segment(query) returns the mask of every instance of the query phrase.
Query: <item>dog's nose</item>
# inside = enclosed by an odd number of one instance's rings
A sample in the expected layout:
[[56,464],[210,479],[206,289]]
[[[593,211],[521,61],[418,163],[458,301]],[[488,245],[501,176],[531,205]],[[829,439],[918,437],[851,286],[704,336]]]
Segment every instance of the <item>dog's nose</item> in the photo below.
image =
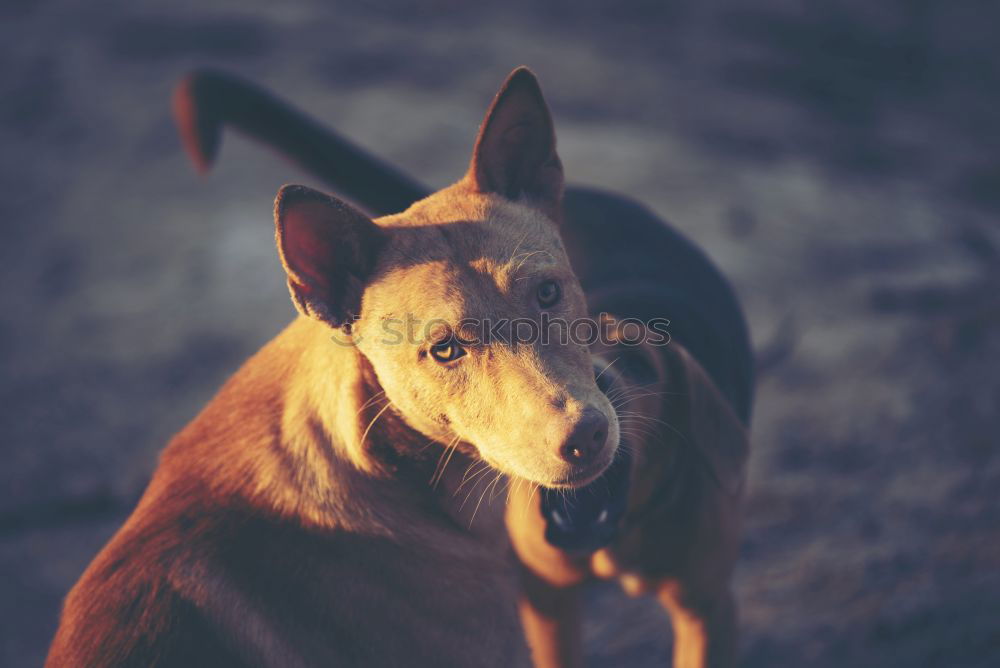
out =
[[560,455],[566,462],[578,466],[586,465],[592,462],[594,458],[602,449],[606,441],[608,432],[608,420],[602,412],[595,409],[586,409],[573,428],[569,436],[560,448]]

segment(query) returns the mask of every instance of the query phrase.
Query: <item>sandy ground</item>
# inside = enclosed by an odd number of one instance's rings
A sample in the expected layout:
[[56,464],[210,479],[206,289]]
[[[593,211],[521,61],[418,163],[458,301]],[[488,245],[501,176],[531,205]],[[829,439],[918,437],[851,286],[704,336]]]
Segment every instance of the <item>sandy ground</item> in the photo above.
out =
[[[703,245],[733,281],[746,307],[761,360],[746,536],[736,582],[743,620],[743,666],[991,666],[1000,664],[1000,458],[997,454],[1000,398],[1000,172],[999,53],[994,33],[1000,11],[994,4],[848,0],[811,10],[780,0],[752,3],[620,1],[508,2],[503,11],[447,0],[383,3],[272,3],[255,0],[73,3],[66,0],[6,0],[0,8],[0,209],[3,213],[0,422],[0,666],[39,666],[55,625],[60,599],[124,516],[166,439],[197,411],[229,373],[292,317],[271,239],[270,207],[280,183],[312,180],[246,141],[230,135],[215,173],[196,178],[182,154],[167,111],[171,84],[189,67],[212,63],[262,82],[432,185],[442,185],[460,176],[483,108],[508,70],[524,62],[539,73],[557,120],[561,152],[570,180],[612,188],[642,199]],[[598,588],[587,621],[588,655],[593,666],[663,666],[670,646],[663,615],[650,603]]]

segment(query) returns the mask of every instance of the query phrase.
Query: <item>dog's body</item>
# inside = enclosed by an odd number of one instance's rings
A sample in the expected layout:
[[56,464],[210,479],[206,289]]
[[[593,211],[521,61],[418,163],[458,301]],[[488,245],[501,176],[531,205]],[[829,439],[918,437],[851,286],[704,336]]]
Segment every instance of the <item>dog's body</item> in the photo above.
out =
[[[521,610],[536,664],[570,664],[576,659],[574,587],[589,576],[622,577],[627,588],[655,590],[670,608],[678,635],[676,665],[728,665],[736,642],[728,584],[738,533],[738,503],[752,375],[745,326],[728,286],[700,253],[641,207],[616,196],[571,188],[562,201],[562,175],[545,106],[531,76],[521,69],[508,80],[487,116],[467,178],[399,214],[372,221],[349,207],[302,188],[286,188],[276,204],[279,246],[293,298],[303,315],[244,366],[197,419],[174,439],[139,507],[70,593],[48,665],[523,665],[529,658],[518,619],[519,569],[528,594]],[[456,325],[444,339],[427,335],[408,349],[376,346],[376,326],[404,310],[456,322],[461,315],[521,316],[556,307],[573,318],[585,315],[584,290],[593,311],[638,318],[667,317],[682,346],[595,349],[611,398],[630,396],[619,427],[631,455],[622,533],[593,557],[566,553],[545,542],[545,522],[527,485],[514,485],[506,520],[524,568],[512,565],[501,504],[491,503],[499,476],[468,474],[479,460],[521,480],[554,487],[586,487],[614,460],[620,418],[597,387],[587,350],[466,346]],[[422,189],[398,174],[362,161],[364,180],[351,182],[351,170],[326,158],[363,156],[311,124],[258,91],[216,74],[188,80],[179,100],[186,139],[205,165],[216,149],[222,121],[277,144],[378,213],[389,213]],[[205,103],[205,91],[222,88],[241,101],[228,113]],[[536,303],[527,311],[518,282],[541,276]],[[542,298],[544,283],[559,283],[555,307]],[[331,345],[334,330],[357,345]],[[281,123],[298,123],[283,136]]]
[[[136,511],[88,569],[67,599],[62,623],[47,663],[53,666],[114,666],[525,665],[527,657],[514,603],[516,592],[500,517],[487,503],[480,509],[470,533],[469,506],[459,511],[458,476],[466,467],[453,463],[436,489],[428,485],[436,460],[345,452],[338,443],[358,443],[356,436],[327,434],[327,425],[338,424],[346,432],[364,430],[384,404],[374,401],[370,407],[315,396],[315,386],[339,395],[342,387],[361,387],[361,396],[374,396],[367,373],[352,377],[350,361],[342,359],[336,379],[316,377],[329,372],[328,363],[316,363],[317,351],[353,357],[354,349],[330,347],[326,329],[302,316],[244,366],[197,419],[173,440]],[[406,450],[427,446],[387,414],[374,423],[365,441]],[[359,455],[392,471],[364,472],[352,458]]]

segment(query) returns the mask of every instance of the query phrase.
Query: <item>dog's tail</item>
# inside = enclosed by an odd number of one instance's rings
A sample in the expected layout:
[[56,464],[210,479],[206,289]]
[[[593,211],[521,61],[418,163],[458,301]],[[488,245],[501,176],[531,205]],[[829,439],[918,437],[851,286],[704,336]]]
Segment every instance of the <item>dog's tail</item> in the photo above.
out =
[[234,75],[214,70],[197,70],[184,77],[174,91],[173,110],[183,143],[198,170],[204,172],[210,168],[218,153],[224,126],[229,125],[246,135],[271,147],[345,196],[377,215],[397,213],[430,193],[428,188],[363,150],[267,91]]

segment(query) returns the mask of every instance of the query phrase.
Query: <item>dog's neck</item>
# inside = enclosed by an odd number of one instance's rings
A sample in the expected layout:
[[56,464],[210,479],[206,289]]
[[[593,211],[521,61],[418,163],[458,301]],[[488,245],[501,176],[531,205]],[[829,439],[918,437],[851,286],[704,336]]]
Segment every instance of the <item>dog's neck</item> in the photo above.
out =
[[[334,342],[328,327],[301,317],[269,346],[284,368],[278,441],[266,453],[258,453],[254,474],[256,490],[282,512],[296,514],[307,524],[318,526],[339,526],[396,535],[427,530],[419,525],[429,517],[440,525],[492,536],[502,524],[502,495],[497,492],[506,482],[481,464],[470,449],[460,445],[452,452],[411,428],[388,401],[369,362],[355,347]],[[293,474],[275,475],[275,469],[291,469]]]

